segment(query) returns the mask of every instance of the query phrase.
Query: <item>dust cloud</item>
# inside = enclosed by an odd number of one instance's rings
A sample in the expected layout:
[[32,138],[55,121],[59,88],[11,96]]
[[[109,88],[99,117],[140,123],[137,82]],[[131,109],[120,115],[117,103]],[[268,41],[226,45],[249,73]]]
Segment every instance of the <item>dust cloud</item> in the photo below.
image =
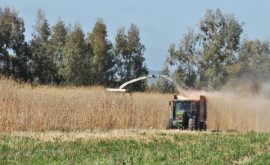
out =
[[266,132],[270,132],[270,82],[263,82],[255,85],[244,85],[237,89],[224,91],[214,92],[206,92],[207,100],[207,125],[209,129],[220,130],[228,130],[245,131]]

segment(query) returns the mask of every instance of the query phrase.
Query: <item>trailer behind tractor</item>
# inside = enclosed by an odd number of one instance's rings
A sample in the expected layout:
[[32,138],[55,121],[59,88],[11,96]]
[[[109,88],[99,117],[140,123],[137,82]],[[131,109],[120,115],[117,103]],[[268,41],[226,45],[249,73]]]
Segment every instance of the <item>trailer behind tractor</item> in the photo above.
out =
[[207,115],[206,110],[207,112],[206,105],[206,97],[202,95],[205,92],[197,91],[187,91],[183,93],[186,93],[189,97],[180,96],[174,95],[174,96],[173,100],[169,102],[170,108],[171,106],[171,111],[166,124],[166,128],[169,129],[179,129],[200,130],[206,130],[206,121]]

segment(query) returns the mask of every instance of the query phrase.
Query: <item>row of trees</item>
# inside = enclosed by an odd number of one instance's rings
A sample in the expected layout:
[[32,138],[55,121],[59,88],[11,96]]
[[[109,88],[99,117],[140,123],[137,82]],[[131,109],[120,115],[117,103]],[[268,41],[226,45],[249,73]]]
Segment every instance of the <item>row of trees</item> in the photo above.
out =
[[[131,79],[139,77],[148,74],[148,70],[145,64],[145,60],[144,56],[145,46],[140,42],[139,29],[132,23],[126,34],[125,28],[120,28],[117,33],[114,44],[107,39],[107,28],[102,19],[98,19],[94,27],[91,32],[85,34],[78,23],[73,26],[67,26],[60,18],[54,26],[50,27],[44,13],[39,9],[37,16],[36,23],[33,27],[32,40],[28,42],[25,41],[24,31],[25,32],[23,19],[18,16],[17,12],[8,8],[0,8],[0,74],[9,76],[36,84],[65,85],[88,85],[117,86]],[[243,31],[242,25],[233,14],[225,14],[218,10],[207,10],[205,15],[199,24],[199,28],[195,30],[191,29],[183,37],[179,44],[171,44],[168,51],[168,55],[161,74],[170,75],[169,66],[176,66],[176,70],[172,74],[174,78],[183,88],[190,89],[220,89],[224,87],[237,87],[243,81],[255,82],[270,77],[270,47],[268,41],[241,39]],[[160,80],[156,84],[151,86],[150,90],[162,92],[172,92],[175,90],[172,84],[164,80]],[[146,80],[132,84],[129,88],[132,90],[141,91],[146,89],[147,85]]]
[[[189,29],[188,33],[183,36],[183,38],[179,45],[171,44],[168,51],[169,55],[165,63],[163,70],[163,72],[169,75],[168,69],[168,65],[177,67],[173,74],[174,78],[186,89],[220,89],[225,87],[236,88],[248,82],[254,84],[250,87],[255,88],[257,84],[264,80],[269,79],[270,75],[270,49],[268,40],[263,42],[258,40],[251,41],[245,38],[241,39],[241,35],[243,32],[243,24],[239,23],[233,14],[228,14],[222,13],[220,9],[214,10],[207,10],[204,18],[200,21],[198,30]],[[166,82],[163,80],[151,87],[160,92],[171,92],[173,89],[172,84]]]
[[[90,33],[85,34],[77,22],[73,27],[67,26],[60,18],[54,26],[50,27],[44,13],[39,9],[37,16],[36,23],[33,27],[32,40],[26,43],[24,33],[25,32],[23,19],[18,16],[17,12],[7,7],[2,9],[0,6],[0,75],[12,76],[16,79],[21,79],[36,84],[65,85],[77,85],[75,86],[88,85],[117,86],[127,80],[148,74],[148,70],[145,64],[145,60],[144,56],[145,46],[140,42],[139,29],[132,23],[126,34],[125,28],[120,28],[117,33],[114,44],[107,39],[107,28],[102,19],[98,19],[93,29]],[[147,86],[146,81],[141,81],[130,86],[130,90],[145,90]]]

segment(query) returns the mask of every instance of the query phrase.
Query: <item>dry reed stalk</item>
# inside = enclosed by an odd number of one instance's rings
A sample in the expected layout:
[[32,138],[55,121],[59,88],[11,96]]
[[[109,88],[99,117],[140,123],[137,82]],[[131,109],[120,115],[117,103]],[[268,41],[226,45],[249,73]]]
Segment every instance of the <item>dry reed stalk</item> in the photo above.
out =
[[232,92],[217,92],[213,93],[207,93],[207,110],[208,108],[207,124],[210,128],[220,130],[230,130],[245,131],[268,132],[270,131],[270,99],[261,96],[236,94]]
[[[23,131],[28,130],[32,131],[55,130],[60,130],[64,129],[71,130],[102,129],[132,129],[165,128],[165,121],[169,115],[169,111],[168,101],[172,99],[172,94],[167,94],[135,93],[131,95],[122,93],[113,93],[107,92],[103,87],[57,87],[41,86],[33,88],[28,84],[19,84],[9,79],[1,78],[0,83],[0,131]],[[207,105],[208,111],[207,124],[209,129],[247,131],[252,130],[260,132],[266,132],[270,131],[270,100],[262,97],[247,96],[242,96],[230,93],[215,92],[217,93],[207,93]]]
[[0,131],[28,130],[38,131],[47,130],[72,129],[80,130],[89,129],[110,129],[143,128],[163,128],[165,125],[165,121],[169,113],[168,102],[171,98],[171,95],[156,94],[136,93],[132,94],[114,93],[107,92],[103,87],[69,87],[69,88],[41,86],[34,88],[27,84],[18,84],[11,80],[2,78],[0,81]]

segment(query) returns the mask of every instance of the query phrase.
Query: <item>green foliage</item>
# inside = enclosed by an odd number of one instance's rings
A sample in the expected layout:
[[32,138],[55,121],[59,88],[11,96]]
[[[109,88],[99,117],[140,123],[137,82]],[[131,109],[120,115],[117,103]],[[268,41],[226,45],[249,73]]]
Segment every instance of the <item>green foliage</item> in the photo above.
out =
[[198,35],[194,34],[194,30],[190,30],[188,34],[184,35],[184,39],[181,42],[178,50],[175,50],[175,44],[172,44],[169,49],[170,59],[169,57],[168,62],[172,65],[177,65],[177,67],[174,73],[174,76],[176,80],[177,81],[181,84],[182,84],[187,88],[194,88],[196,84],[197,77],[196,73],[198,69],[197,70],[198,62],[198,52],[197,48],[198,44]]
[[[145,46],[140,42],[139,31],[139,29],[133,24],[132,23],[128,31],[127,36],[125,33],[124,28],[119,29],[117,35],[115,39],[116,40],[115,49],[115,56],[116,56],[119,80],[119,84],[130,80],[136,78],[143,76],[148,74],[148,70],[144,62],[146,60],[143,56],[145,50]],[[145,90],[147,86],[147,82],[145,81],[139,81],[137,82],[129,85],[128,87],[130,91],[143,91]]]
[[[127,46],[128,57],[130,57],[132,62],[130,66],[133,74],[131,74],[132,76],[132,78],[137,78],[148,74],[148,70],[144,62],[145,60],[145,58],[143,56],[145,50],[145,46],[140,42],[139,31],[139,29],[133,24],[132,23],[128,32],[127,39],[128,39]],[[143,91],[146,89],[147,83],[146,81],[140,81],[131,85],[130,90],[135,91]],[[126,68],[129,69],[129,67]]]
[[76,25],[70,35],[67,39],[63,51],[63,59],[61,63],[60,73],[63,77],[66,85],[89,85],[91,82],[90,76],[91,74],[91,64],[90,55],[87,51],[87,45],[84,38],[84,34],[82,30],[79,25]]
[[[83,32],[79,25],[75,25],[73,29],[67,27],[60,18],[51,29],[44,13],[38,9],[36,23],[33,27],[32,39],[29,44],[25,41],[24,32],[24,23],[23,19],[19,17],[16,11],[12,10],[8,7],[4,8],[0,7],[0,74],[35,83],[35,79],[38,78],[40,84],[48,84],[53,85],[57,84],[68,85],[101,85],[114,87],[132,79],[140,77],[148,74],[144,56],[145,46],[140,42],[139,29],[132,23],[126,34],[124,27],[119,29],[116,36],[114,46],[107,38],[107,28],[102,19],[98,19],[92,31],[85,37]],[[200,89],[204,88],[217,89],[224,87],[234,87],[241,86],[243,81],[255,82],[250,86],[256,90],[259,89],[260,80],[266,80],[270,75],[270,50],[268,41],[263,42],[258,40],[251,41],[244,39],[240,44],[240,38],[243,31],[242,26],[233,14],[225,14],[218,10],[207,10],[205,16],[200,20],[198,33],[191,29],[183,37],[179,45],[171,44],[168,51],[169,53],[168,64],[177,66],[173,76],[178,83],[184,88],[189,89]],[[154,88],[160,92],[173,92],[172,84],[161,79]],[[126,87],[131,91],[144,91],[147,87],[147,81],[139,81]],[[169,74],[168,66],[164,66],[162,74]]]
[[32,86],[34,87],[38,87],[36,86],[40,85],[39,77],[38,79],[37,77],[33,79],[35,80],[32,82]]
[[60,138],[56,138],[52,141],[42,141],[36,138],[7,136],[5,135],[0,135],[1,142],[0,145],[0,151],[1,155],[0,160],[1,164],[17,163],[20,164],[104,164],[189,164],[265,164],[269,163],[269,133],[262,134],[252,133],[198,133],[192,134],[182,133],[154,134],[153,136],[143,135],[141,139],[131,140],[120,139],[92,140],[76,139],[73,141],[66,141]]
[[115,44],[114,51],[116,59],[117,71],[118,81],[119,85],[122,84],[130,79],[130,78],[126,77],[128,76],[132,73],[129,72],[131,72],[129,68],[129,70],[125,70],[130,67],[127,66],[131,63],[128,60],[131,58],[128,58],[127,45],[127,35],[125,34],[125,30],[124,28],[120,28],[117,33],[117,34],[115,38]]
[[258,40],[252,41],[245,40],[242,44],[239,54],[239,62],[240,68],[238,72],[239,76],[245,74],[249,76],[254,76],[254,80],[259,78],[262,77],[268,77],[270,72],[270,56],[269,58],[270,52],[269,43],[268,41],[262,42]]
[[[160,80],[158,80],[154,86],[152,86],[154,92],[167,93],[173,93],[175,92],[175,88],[174,84],[166,80],[162,79]],[[170,73],[169,68],[167,63],[164,63],[163,69],[160,74],[162,75],[166,75],[166,76],[170,77]]]
[[237,88],[239,87],[244,83],[240,81],[250,82],[250,84],[249,84],[254,91],[252,92],[258,92],[260,81],[266,81],[270,76],[270,46],[268,41],[264,41],[264,42],[258,40],[252,41],[245,39],[242,43],[240,47],[239,54],[239,56],[237,64],[229,71],[231,74],[230,80],[227,84],[228,87],[233,88]]
[[56,80],[55,80],[59,85],[59,83],[64,81],[63,77],[61,75],[60,70],[60,66],[63,65],[63,56],[65,44],[68,36],[68,30],[70,29],[67,29],[63,21],[59,18],[56,24],[52,28],[52,34],[48,44],[48,54],[49,54],[53,56],[53,63],[56,65],[56,69],[58,72],[56,76]]
[[114,82],[114,64],[115,62],[114,57],[112,51],[112,43],[106,39],[107,35],[107,28],[106,26],[101,19],[98,19],[93,30],[91,34],[89,34],[87,39],[90,45],[91,49],[91,54],[92,66],[91,71],[93,76],[94,84],[99,85],[103,85],[108,86],[112,83]]
[[185,84],[186,87],[191,88],[200,88],[204,87],[216,89],[219,89],[227,83],[232,75],[231,71],[236,67],[238,60],[238,54],[240,42],[240,37],[243,31],[242,26],[236,19],[234,15],[224,14],[218,9],[215,11],[211,10],[207,10],[204,18],[200,22],[200,31],[198,34],[194,34],[194,31],[190,30],[188,34],[183,36],[185,37],[181,42],[178,50],[175,50],[175,44],[172,44],[169,50],[170,55],[169,60],[170,64],[178,66],[175,74],[178,79]]
[[13,75],[15,79],[16,78],[21,78],[25,80],[27,80],[28,76],[27,69],[27,63],[29,56],[28,46],[24,39],[25,39],[24,32],[25,31],[23,18],[18,17],[18,16],[17,12],[7,7],[3,9],[0,5],[0,74],[1,74],[9,76]]
[[48,21],[45,16],[45,14],[40,8],[37,13],[36,24],[37,25],[33,26],[33,30],[34,30],[32,34],[33,37],[33,41],[32,41],[35,46],[39,46],[48,41],[51,34],[51,30],[49,26]]
[[242,26],[236,19],[234,15],[223,14],[218,8],[214,13],[212,10],[207,10],[205,17],[200,23],[201,36],[203,48],[202,52],[202,56],[203,64],[199,66],[205,71],[204,75],[208,81],[207,83],[211,85],[212,88],[219,89],[228,82],[229,74],[226,69],[229,68],[235,64],[237,58],[236,53],[238,50],[240,42],[240,36],[243,31]]
[[30,72],[32,76],[32,78],[36,77],[39,78],[41,84],[49,84],[54,82],[57,77],[57,69],[56,65],[53,60],[53,54],[52,54],[48,51],[49,43],[49,38],[51,34],[51,32],[47,19],[46,20],[45,15],[39,8],[37,15],[36,24],[33,28],[34,30],[32,34],[33,38],[31,42],[31,48],[32,56],[29,63]]

